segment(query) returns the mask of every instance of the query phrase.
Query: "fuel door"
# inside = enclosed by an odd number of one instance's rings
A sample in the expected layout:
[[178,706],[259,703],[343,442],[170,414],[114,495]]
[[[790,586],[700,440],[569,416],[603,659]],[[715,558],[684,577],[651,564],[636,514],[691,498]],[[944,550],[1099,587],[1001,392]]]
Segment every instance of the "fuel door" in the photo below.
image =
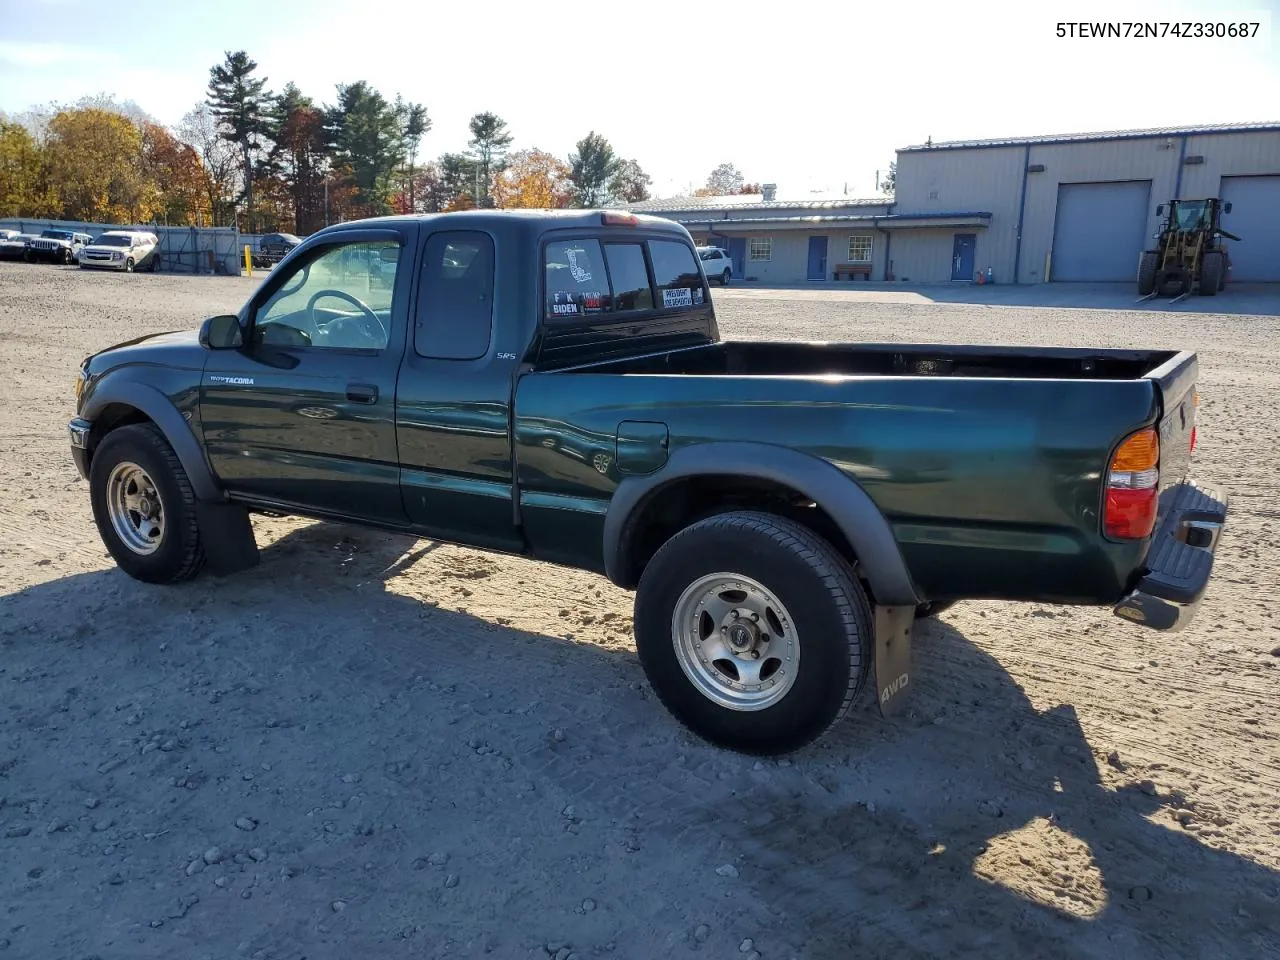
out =
[[619,473],[624,476],[650,474],[665,465],[669,452],[669,433],[666,424],[658,422],[629,420],[619,423],[616,441],[616,462]]

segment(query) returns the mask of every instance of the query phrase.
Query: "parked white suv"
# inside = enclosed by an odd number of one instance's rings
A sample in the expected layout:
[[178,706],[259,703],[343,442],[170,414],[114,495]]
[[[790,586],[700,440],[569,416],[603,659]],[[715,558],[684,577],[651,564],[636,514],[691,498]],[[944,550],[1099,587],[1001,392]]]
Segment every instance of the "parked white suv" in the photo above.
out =
[[709,281],[718,281],[723,287],[728,285],[732,275],[732,263],[728,255],[723,249],[716,247],[698,247],[697,251],[703,266],[704,272]]
[[82,250],[79,256],[80,268],[87,268],[121,270],[127,272],[138,270],[154,271],[158,257],[158,238],[154,233],[131,231],[107,231]]

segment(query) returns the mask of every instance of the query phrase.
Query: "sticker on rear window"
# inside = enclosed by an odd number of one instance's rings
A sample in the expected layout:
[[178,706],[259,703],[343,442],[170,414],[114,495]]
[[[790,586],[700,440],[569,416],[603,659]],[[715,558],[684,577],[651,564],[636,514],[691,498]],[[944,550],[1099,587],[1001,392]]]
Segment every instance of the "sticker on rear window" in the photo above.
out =
[[572,278],[579,284],[587,282],[592,279],[592,275],[590,271],[579,265],[577,255],[578,251],[573,249],[569,249],[566,251]]
[[691,288],[677,288],[675,289],[666,289],[662,291],[663,297],[663,305],[668,308],[694,306],[693,293]]

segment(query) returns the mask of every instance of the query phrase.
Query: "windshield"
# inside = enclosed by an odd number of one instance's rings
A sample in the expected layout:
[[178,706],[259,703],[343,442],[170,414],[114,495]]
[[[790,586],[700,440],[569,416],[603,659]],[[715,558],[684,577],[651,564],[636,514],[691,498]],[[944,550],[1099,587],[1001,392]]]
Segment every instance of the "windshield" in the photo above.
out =
[[131,246],[132,241],[130,237],[117,235],[105,235],[97,239],[94,244],[98,246],[111,246],[126,247]]
[[68,231],[48,230],[44,230],[40,236],[44,238],[70,241],[74,235]]
[[1207,227],[1207,202],[1203,201],[1194,202],[1178,203],[1176,207],[1176,228],[1180,231],[1187,231],[1194,230],[1202,226]]

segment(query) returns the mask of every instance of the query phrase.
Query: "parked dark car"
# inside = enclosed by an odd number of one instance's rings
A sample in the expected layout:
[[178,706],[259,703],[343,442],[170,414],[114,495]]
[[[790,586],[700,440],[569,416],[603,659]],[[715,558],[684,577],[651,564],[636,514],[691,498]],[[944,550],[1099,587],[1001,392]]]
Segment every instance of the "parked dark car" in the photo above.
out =
[[300,238],[294,235],[285,233],[271,233],[263,236],[259,243],[258,250],[258,256],[273,262],[281,259],[290,251],[302,242]]
[[641,665],[662,703],[701,737],[759,754],[789,751],[821,735],[869,685],[885,715],[909,700],[913,622],[967,598],[1107,606],[1119,617],[1159,631],[1185,627],[1206,592],[1227,510],[1226,495],[1188,479],[1196,428],[1198,361],[1193,351],[898,343],[793,343],[721,339],[706,275],[686,229],[673,221],[612,211],[476,211],[350,222],[315,233],[256,289],[237,315],[214,316],[195,329],[141,338],[89,356],[79,369],[69,438],[101,538],[120,568],[142,582],[167,583],[250,568],[259,561],[250,511],[359,523],[600,572],[635,595],[635,640]]
[[0,260],[25,260],[30,242],[35,239],[34,235],[22,234],[12,230],[0,231]]

